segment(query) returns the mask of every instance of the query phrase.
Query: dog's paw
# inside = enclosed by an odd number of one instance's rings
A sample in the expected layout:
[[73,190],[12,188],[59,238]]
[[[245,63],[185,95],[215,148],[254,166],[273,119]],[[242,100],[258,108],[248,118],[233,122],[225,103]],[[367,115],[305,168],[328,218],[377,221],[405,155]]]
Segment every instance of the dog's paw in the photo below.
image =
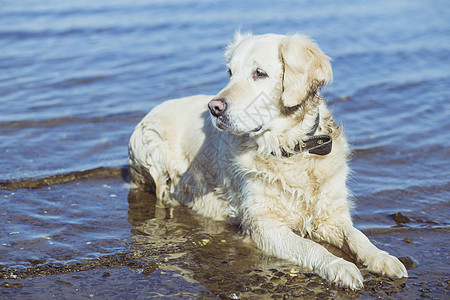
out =
[[349,288],[353,290],[359,289],[363,288],[363,278],[359,270],[356,265],[341,258],[340,258],[333,261],[327,265],[325,271],[326,275],[324,277],[329,281],[339,286]]
[[400,261],[400,260],[384,251],[380,251],[379,253],[373,256],[370,260],[366,261],[366,263],[368,270],[377,273],[393,278],[397,278],[408,277],[407,271],[404,265]]

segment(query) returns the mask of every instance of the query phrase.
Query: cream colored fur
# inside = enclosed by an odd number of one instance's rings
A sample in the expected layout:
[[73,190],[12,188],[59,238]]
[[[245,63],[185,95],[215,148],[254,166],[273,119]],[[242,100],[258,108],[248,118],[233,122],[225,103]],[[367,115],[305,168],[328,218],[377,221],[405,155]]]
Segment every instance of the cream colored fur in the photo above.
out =
[[[133,182],[136,187],[143,187],[154,182],[159,205],[172,206],[181,202],[203,215],[218,220],[229,220],[240,225],[257,247],[270,254],[313,269],[318,275],[341,286],[357,289],[363,287],[363,279],[359,270],[354,264],[332,254],[316,241],[322,241],[347,249],[371,271],[398,278],[407,276],[407,271],[398,259],[375,247],[363,233],[353,227],[349,211],[352,206],[346,184],[348,170],[347,161],[350,151],[341,128],[337,127],[319,92],[321,86],[332,80],[332,72],[329,58],[308,38],[302,35],[285,36],[270,34],[258,36],[238,34],[225,52],[231,76],[226,87],[215,96],[196,96],[164,102],[153,109],[137,126],[131,137],[129,147],[129,162]],[[333,140],[332,152],[324,157],[304,152],[295,154],[295,145],[304,138],[314,125],[318,112],[320,119],[316,135],[328,134]],[[223,99],[227,105],[225,114],[217,118],[209,113],[208,104],[211,99]],[[264,72],[268,76],[259,76],[257,70]],[[290,157],[283,156],[282,152],[293,153]]]

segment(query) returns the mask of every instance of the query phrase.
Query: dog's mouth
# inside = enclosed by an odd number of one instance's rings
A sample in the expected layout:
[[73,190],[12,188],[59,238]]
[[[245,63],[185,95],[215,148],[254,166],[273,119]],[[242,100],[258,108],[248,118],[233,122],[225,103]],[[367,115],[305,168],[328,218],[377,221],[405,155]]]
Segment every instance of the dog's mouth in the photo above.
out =
[[219,129],[225,131],[230,129],[231,125],[229,120],[227,116],[226,115],[218,116],[220,117],[215,117],[211,115],[211,119],[212,119],[214,125]]
[[263,128],[263,126],[262,125],[258,127],[253,129],[254,130],[251,130],[252,133],[256,133],[260,132]]
[[228,131],[238,135],[247,134],[258,134],[263,130],[263,126],[259,126],[254,128],[248,128],[244,130],[238,130],[238,129],[234,127],[229,118],[225,115],[217,117],[215,117],[211,115],[212,122],[215,127],[222,131]]

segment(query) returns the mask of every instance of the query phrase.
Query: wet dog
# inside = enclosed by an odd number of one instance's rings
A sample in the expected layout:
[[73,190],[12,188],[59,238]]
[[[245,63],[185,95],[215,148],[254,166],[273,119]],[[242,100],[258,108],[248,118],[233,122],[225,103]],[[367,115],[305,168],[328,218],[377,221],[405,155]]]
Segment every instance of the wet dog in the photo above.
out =
[[269,254],[292,261],[301,266],[312,268],[318,275],[341,286],[355,289],[363,287],[363,278],[355,264],[333,255],[317,242],[326,242],[346,250],[371,271],[395,278],[406,277],[408,272],[398,259],[375,247],[363,233],[353,227],[350,212],[352,205],[346,183],[349,169],[347,163],[350,152],[343,129],[335,124],[324,100],[319,93],[321,87],[332,80],[331,60],[308,37],[301,35],[286,36],[271,34],[258,36],[237,33],[233,43],[228,46],[225,53],[230,77],[229,83],[215,96],[202,95],[167,101],[154,108],[137,126],[131,137],[129,145],[129,164],[134,187],[143,187],[154,184],[159,205],[173,206],[181,202],[203,215],[218,220],[229,220],[238,224],[258,248]]

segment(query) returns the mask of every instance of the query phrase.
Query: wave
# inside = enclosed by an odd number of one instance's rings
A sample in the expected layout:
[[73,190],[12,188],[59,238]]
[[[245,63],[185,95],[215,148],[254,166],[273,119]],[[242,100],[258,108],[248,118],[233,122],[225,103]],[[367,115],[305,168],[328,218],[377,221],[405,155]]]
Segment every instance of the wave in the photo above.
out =
[[[19,120],[9,121],[11,120],[0,121],[0,125],[4,128],[32,128],[42,126],[53,126],[61,124],[74,124],[87,123],[92,124],[99,123],[103,123],[107,120],[112,120],[116,122],[122,121],[126,123],[132,120],[137,120],[143,117],[147,112],[143,112],[129,111],[131,112],[107,113],[99,116],[93,115],[90,116],[86,115],[71,116],[50,118]],[[154,103],[159,103],[156,99]]]
[[128,179],[128,169],[127,165],[122,167],[100,167],[92,169],[81,171],[76,171],[64,174],[58,174],[40,178],[28,178],[16,180],[12,180],[0,181],[0,190],[23,189],[38,189],[46,186],[50,186],[58,184],[65,183],[73,181],[80,179],[89,178],[109,178],[122,177],[126,182]]
[[94,35],[109,35],[113,36],[125,34],[129,34],[138,32],[142,33],[167,29],[171,25],[165,22],[160,24],[152,24],[138,25],[140,24],[117,26],[93,27],[81,27],[63,29],[59,30],[55,29],[31,30],[20,30],[0,31],[0,38],[7,40],[17,40],[30,39],[47,38],[64,37]]

